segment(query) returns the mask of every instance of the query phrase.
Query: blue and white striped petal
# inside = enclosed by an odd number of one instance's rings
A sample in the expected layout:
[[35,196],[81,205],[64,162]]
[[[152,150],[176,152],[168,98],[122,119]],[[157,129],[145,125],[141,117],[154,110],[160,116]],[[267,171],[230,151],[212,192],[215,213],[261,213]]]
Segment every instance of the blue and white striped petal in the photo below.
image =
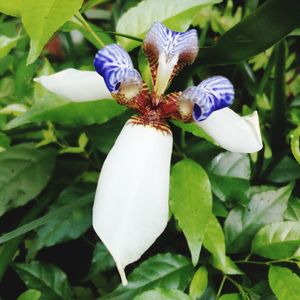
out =
[[155,93],[159,96],[163,94],[167,87],[170,81],[179,71],[183,67],[187,64],[193,63],[199,52],[197,30],[190,30],[186,32],[176,32],[171,30],[160,23],[156,22],[152,26],[145,37],[143,47],[150,64],[154,89]]
[[107,87],[112,94],[122,94],[125,98],[130,99],[136,96],[140,91],[142,87],[143,82],[140,74],[133,66],[131,59],[127,52],[120,46],[116,44],[111,44],[99,50],[95,57],[94,61],[94,65],[97,72],[103,77]]
[[194,104],[192,116],[195,121],[202,121],[206,119],[215,111],[229,106],[232,104],[234,97],[234,89],[232,83],[226,78],[222,76],[215,76],[207,79],[203,81],[197,86],[190,87],[185,90],[182,94],[181,98],[182,102],[182,107],[186,101],[190,101]]

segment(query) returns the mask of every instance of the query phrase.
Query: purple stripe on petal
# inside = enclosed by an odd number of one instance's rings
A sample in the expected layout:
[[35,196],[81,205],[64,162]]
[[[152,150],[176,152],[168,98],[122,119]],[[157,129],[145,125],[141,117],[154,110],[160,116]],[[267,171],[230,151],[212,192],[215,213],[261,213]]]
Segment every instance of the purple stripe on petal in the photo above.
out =
[[215,76],[207,79],[203,81],[197,86],[189,87],[183,92],[181,97],[181,101],[189,101],[194,103],[193,115],[194,121],[202,121],[208,118],[210,114],[217,110],[230,106],[232,104],[234,97],[234,90],[233,86],[230,81],[226,78],[221,76]]
[[116,44],[111,44],[99,50],[95,57],[94,61],[94,65],[96,70],[104,79],[108,89],[114,94],[119,93],[126,94],[126,89],[135,90],[133,87],[137,87],[136,88],[137,93],[141,89],[142,85],[142,79],[138,71],[134,68],[130,57],[126,51],[123,48]]

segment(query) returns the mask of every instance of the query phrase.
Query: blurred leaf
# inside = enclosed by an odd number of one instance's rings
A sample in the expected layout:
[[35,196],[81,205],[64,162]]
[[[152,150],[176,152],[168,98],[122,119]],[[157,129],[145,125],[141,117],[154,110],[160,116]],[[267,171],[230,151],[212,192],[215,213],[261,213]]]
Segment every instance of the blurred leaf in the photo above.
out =
[[31,289],[28,290],[20,295],[17,300],[39,300],[41,296],[41,292],[37,290]]
[[39,262],[33,262],[29,264],[15,264],[14,269],[25,283],[26,283],[27,287],[39,290],[42,294],[40,300],[65,300],[72,299],[72,292],[68,282],[66,274],[56,266],[48,264],[43,264]]
[[88,125],[96,123],[101,124],[122,113],[126,108],[117,104],[114,100],[89,101],[85,102],[71,102],[49,93],[44,99],[35,104],[24,114],[14,119],[6,125],[6,129],[11,129],[22,125],[44,121],[49,121],[56,122],[60,124],[77,126],[75,125]]
[[[281,157],[284,152],[286,145],[285,139],[286,123],[286,103],[285,80],[285,74],[286,46],[283,40],[276,46],[275,51],[275,56],[276,60],[275,67],[275,76],[273,86],[272,101],[270,137],[270,144],[272,151],[273,157]],[[300,4],[299,7],[300,10]]]
[[[30,242],[30,246],[28,250],[27,259],[32,259],[39,250],[45,247],[49,247],[66,241],[76,239],[86,232],[86,230],[92,225],[91,217],[92,213],[92,209],[91,205],[87,205],[79,208],[75,208],[69,213],[60,218],[56,218],[48,222],[37,230],[36,237]],[[90,193],[91,189],[83,184],[79,186],[70,186],[61,193],[55,203],[50,206],[49,211],[52,212],[83,197],[85,195]],[[91,194],[91,202],[93,198]],[[93,185],[92,189],[94,189]]]
[[269,180],[273,182],[279,183],[283,183],[292,181],[300,178],[300,165],[293,159],[287,156],[285,156],[272,170],[269,174],[267,178]]
[[199,268],[195,273],[190,284],[189,290],[189,294],[192,299],[195,300],[201,297],[207,287],[208,281],[208,274],[207,270],[205,266],[203,266]]
[[83,0],[53,0],[43,1],[27,0],[25,1],[21,1],[21,8],[22,22],[27,32],[31,39],[30,50],[27,60],[28,65],[29,64],[33,63],[39,56],[45,45],[54,33],[67,21],[79,10],[82,4]]
[[8,55],[11,50],[15,47],[18,41],[21,37],[20,36],[12,38],[4,36],[0,36],[0,59],[1,59],[7,55]]
[[78,300],[94,300],[93,294],[90,288],[78,287],[74,287],[73,290],[75,295],[75,299]]
[[114,261],[111,255],[106,248],[102,243],[98,242],[95,247],[94,250],[90,268],[88,273],[87,278],[88,279],[94,276],[97,276],[99,273],[107,271],[113,268],[115,265]]
[[44,188],[47,184],[49,180],[55,165],[55,151],[52,149],[36,149],[33,144],[20,144],[10,148],[5,151],[0,153],[0,216],[10,209],[24,205],[38,195]]
[[271,189],[271,187],[264,191],[264,190],[254,193],[247,207],[237,207],[231,210],[225,221],[225,225],[224,227],[227,249],[230,253],[238,253],[248,250],[252,239],[256,232],[265,225],[283,220],[283,216],[286,209],[288,200],[292,191],[293,185],[289,185],[279,189],[275,188]]
[[11,143],[11,139],[5,134],[1,132],[0,133],[0,153],[2,148],[2,150],[3,150],[9,147],[10,143]]
[[[259,8],[228,31],[219,39],[215,46],[200,49],[198,58],[194,64],[194,67],[206,65],[210,65],[231,64],[240,62],[248,58],[258,54],[266,50],[283,38],[296,27],[300,25],[298,13],[300,10],[300,2],[297,0],[290,0],[287,6],[285,0],[270,0],[263,3]],[[280,18],[281,22],[277,22]]]
[[300,246],[300,222],[285,221],[287,222],[279,222],[267,225],[258,231],[254,238],[252,242],[252,252],[255,254],[272,259],[283,259],[287,258],[292,257]]
[[17,16],[17,18],[20,14],[20,5],[22,0],[11,0],[7,1],[1,1],[0,4],[0,12],[4,13],[5,14],[13,16]]
[[300,126],[298,126],[293,132],[292,130],[291,137],[291,150],[295,158],[300,165]]
[[297,300],[299,299],[300,291],[300,279],[297,275],[287,268],[279,267],[275,266],[271,266],[269,270],[269,283],[272,290],[278,299],[279,300]]
[[[219,3],[222,0],[188,0],[184,1],[176,0],[166,0],[158,4],[156,0],[145,0],[140,2],[137,6],[130,9],[122,15],[117,24],[116,32],[131,35],[136,37],[143,38],[145,34],[155,21],[162,22],[172,30],[181,31],[186,31],[190,25],[194,16],[203,5]],[[119,43],[128,51],[129,51],[136,47],[141,43],[128,39],[122,37],[118,37]]]
[[250,161],[248,155],[240,153],[225,152],[220,154],[213,159],[209,167],[208,172],[209,176],[213,189],[214,194],[222,201],[231,200],[238,203],[246,205],[249,200],[248,191],[250,187],[249,181],[251,172],[250,165]]
[[286,211],[284,217],[286,220],[295,221],[300,221],[300,199],[298,198],[291,198],[288,203],[288,206]]
[[192,265],[188,259],[180,255],[176,255],[168,253],[166,254],[160,254],[153,256],[142,263],[128,276],[129,283],[126,287],[120,286],[112,292],[102,297],[101,300],[111,300],[115,299],[122,300],[133,299],[137,295],[143,292],[156,288],[174,289],[185,290],[193,274],[193,269]]
[[242,300],[242,296],[241,298],[240,294],[234,293],[230,294],[226,294],[222,295],[219,299],[218,297],[218,300]]
[[217,219],[214,215],[210,215],[209,220],[208,219],[203,240],[203,245],[214,257],[216,261],[218,261],[221,266],[223,266],[224,271],[225,273],[226,263],[225,242],[224,234],[222,228]]
[[212,208],[212,201],[210,183],[207,175],[204,169],[198,164],[192,160],[184,159],[173,166],[171,174],[170,203],[170,208],[175,217],[178,221],[179,226],[182,229],[187,240],[192,257],[193,264],[196,265],[198,261],[199,257],[206,225]]
[[185,294],[179,290],[172,289],[168,289],[158,288],[158,289],[147,291],[135,297],[134,300],[190,300],[191,298],[186,294]]

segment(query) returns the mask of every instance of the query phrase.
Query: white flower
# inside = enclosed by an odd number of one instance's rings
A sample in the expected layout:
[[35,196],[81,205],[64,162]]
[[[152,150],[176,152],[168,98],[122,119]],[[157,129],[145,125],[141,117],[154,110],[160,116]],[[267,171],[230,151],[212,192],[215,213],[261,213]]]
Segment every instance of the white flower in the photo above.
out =
[[171,80],[186,64],[193,63],[198,53],[198,39],[196,30],[190,30],[184,33],[174,32],[157,22],[150,29],[145,38],[143,47],[149,61],[151,69],[153,90],[150,92],[139,73],[134,67],[129,56],[123,48],[115,44],[106,46],[96,54],[94,62],[96,70],[101,76],[94,72],[80,71],[69,69],[50,76],[42,76],[36,80],[48,89],[71,100],[78,101],[92,100],[113,97],[120,104],[138,111],[138,115],[133,117],[126,123],[104,163],[100,175],[93,210],[93,225],[96,232],[114,258],[124,286],[127,282],[124,270],[127,265],[139,259],[144,252],[151,246],[167,225],[170,163],[172,150],[172,134],[166,122],[170,117],[186,122],[195,122],[223,148],[230,151],[247,153],[256,152],[262,148],[258,117],[256,112],[249,116],[241,117],[229,108],[234,98],[234,89],[229,80],[221,76],[215,76],[202,81],[198,86],[190,87],[184,91],[164,95]]

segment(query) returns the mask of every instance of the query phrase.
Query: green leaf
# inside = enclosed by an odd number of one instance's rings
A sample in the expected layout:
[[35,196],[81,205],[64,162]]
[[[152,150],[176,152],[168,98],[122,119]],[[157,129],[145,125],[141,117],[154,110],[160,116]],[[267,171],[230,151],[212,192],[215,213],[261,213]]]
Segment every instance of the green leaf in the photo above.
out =
[[212,209],[212,198],[210,185],[208,177],[204,169],[198,164],[192,160],[184,159],[173,166],[171,174],[170,203],[170,208],[175,217],[187,240],[192,257],[193,264],[196,265],[198,261],[203,240],[206,225]]
[[[145,34],[154,22],[157,21],[163,22],[166,26],[173,30],[180,31],[186,31],[191,24],[194,17],[202,6],[221,2],[221,0],[187,0],[183,1],[177,0],[166,0],[158,3],[156,0],[142,0],[137,6],[130,9],[122,15],[117,24],[116,32],[131,35],[136,37],[143,38]],[[139,45],[139,42],[121,37],[117,37],[119,42],[127,51],[131,50]]]
[[[32,259],[37,252],[44,247],[48,247],[70,240],[76,239],[86,232],[92,223],[91,217],[92,213],[92,209],[91,205],[87,205],[79,208],[74,208],[70,213],[59,218],[55,218],[44,225],[37,230],[36,237],[30,242],[30,246],[28,250],[27,258]],[[91,189],[81,183],[81,186],[71,186],[64,190],[59,196],[56,202],[49,207],[49,212],[55,211],[63,207],[68,204],[70,204],[86,195],[90,193]],[[91,194],[91,202],[93,198]],[[92,185],[92,190],[95,188]]]
[[13,38],[5,36],[0,36],[0,59],[1,59],[8,55],[11,50],[15,47],[17,43],[22,37],[18,36]]
[[300,222],[285,221],[287,222],[279,222],[267,225],[258,231],[254,238],[252,242],[252,252],[255,254],[272,259],[283,259],[287,258],[292,257],[300,246]]
[[300,199],[298,198],[291,198],[288,203],[288,207],[285,213],[285,220],[296,221],[300,221]]
[[222,228],[217,219],[213,214],[209,218],[205,231],[203,242],[203,246],[214,256],[216,261],[218,261],[221,266],[226,267],[225,241],[224,234]]
[[185,294],[179,290],[172,289],[168,289],[158,288],[158,289],[147,291],[138,296],[135,297],[134,300],[191,300],[191,298],[186,294]]
[[108,251],[106,247],[102,243],[98,242],[95,247],[94,250],[90,268],[87,277],[87,279],[98,275],[99,273],[107,271],[113,268],[115,265],[114,261],[111,255]]
[[[198,58],[193,67],[208,65],[231,64],[240,62],[248,58],[263,52],[282,39],[290,32],[300,24],[299,16],[298,12],[300,11],[300,2],[297,0],[290,0],[287,6],[285,0],[270,0],[264,2],[259,8],[228,31],[219,39],[216,45],[211,47],[200,49]],[[281,23],[277,21],[281,19]]]
[[56,152],[52,149],[36,149],[33,144],[21,144],[9,148],[5,151],[0,153],[0,216],[10,209],[24,205],[38,195],[44,188],[47,184],[49,180],[55,165],[55,160]]
[[195,300],[201,297],[205,291],[207,287],[208,281],[208,274],[207,270],[205,266],[203,266],[199,268],[195,273],[190,284],[189,290],[189,294],[192,299]]
[[8,15],[15,16],[19,17],[20,15],[20,5],[22,0],[11,0],[7,1],[0,1],[0,12],[5,14]]
[[27,0],[21,0],[21,8],[22,22],[27,32],[31,39],[30,50],[27,61],[28,64],[33,63],[39,56],[45,45],[54,33],[67,21],[79,10],[82,4],[83,0],[49,0],[45,1]]
[[22,125],[44,121],[50,121],[65,125],[88,125],[96,123],[101,124],[120,114],[125,111],[125,107],[119,105],[113,100],[90,101],[84,102],[71,102],[64,99],[53,94],[48,93],[43,100],[40,101],[33,105],[27,112],[8,123],[5,129],[11,129]]
[[224,201],[231,200],[238,203],[245,205],[248,203],[249,199],[248,191],[250,187],[250,183],[249,182],[251,170],[250,167],[250,161],[248,155],[240,153],[225,152],[220,154],[213,159],[209,167],[208,171],[210,180],[212,185],[212,189],[214,193],[220,200]]
[[275,188],[262,189],[253,195],[247,207],[237,207],[231,210],[227,218],[226,219],[224,228],[227,248],[228,251],[232,253],[238,253],[248,250],[252,239],[256,232],[265,225],[283,220],[283,216],[287,206],[287,202],[290,196],[293,186],[289,185],[279,189]]
[[272,290],[278,299],[279,300],[297,300],[299,299],[300,291],[300,279],[297,275],[287,268],[279,267],[275,266],[271,266],[269,270],[269,283]]
[[68,282],[66,274],[56,266],[48,264],[44,264],[37,262],[33,262],[29,264],[15,264],[14,269],[25,283],[26,283],[27,287],[39,290],[42,294],[40,300],[63,300],[72,299],[72,293]]
[[41,296],[41,292],[37,290],[31,289],[28,290],[20,295],[17,299],[18,300],[39,300]]
[[154,288],[160,288],[184,290],[190,281],[193,271],[192,263],[185,257],[168,253],[166,254],[159,254],[148,259],[138,266],[128,277],[129,284],[126,287],[120,286],[112,292],[102,297],[101,300],[111,300],[115,299],[122,300],[132,299],[137,295],[141,294],[142,292],[150,290]]
[[226,256],[225,261],[225,265],[223,264],[221,264],[220,260],[216,257],[213,256],[210,262],[215,268],[221,271],[226,274],[231,275],[240,275],[244,274],[231,259],[229,256]]
[[0,152],[5,149],[8,148],[11,142],[11,139],[5,134],[1,132],[0,133]]
[[219,299],[218,297],[218,300],[242,300],[242,296],[241,298],[240,294],[234,293],[230,293],[232,294],[226,294],[222,295]]

